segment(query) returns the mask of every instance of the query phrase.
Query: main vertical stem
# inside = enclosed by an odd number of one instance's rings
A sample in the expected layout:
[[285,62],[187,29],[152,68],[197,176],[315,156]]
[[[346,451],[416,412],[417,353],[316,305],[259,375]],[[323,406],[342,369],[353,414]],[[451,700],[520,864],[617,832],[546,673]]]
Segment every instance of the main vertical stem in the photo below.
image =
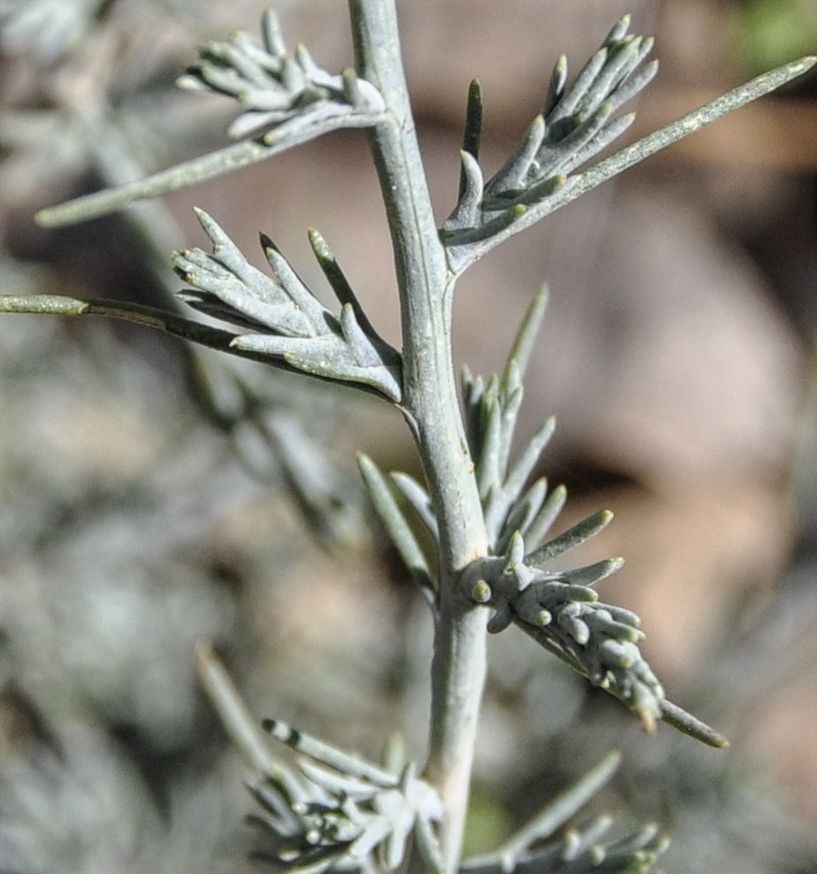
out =
[[462,568],[488,551],[480,501],[458,404],[451,350],[451,296],[453,285],[435,223],[415,131],[401,57],[394,0],[349,0],[358,73],[379,87],[387,106],[386,119],[371,132],[370,141],[388,214],[400,294],[403,337],[404,405],[412,424],[438,520],[440,535],[440,614],[436,625],[432,678],[432,707],[427,777],[439,790],[446,810],[441,836],[447,871],[454,872],[459,862],[479,709],[485,677],[486,610],[471,603],[456,590]]

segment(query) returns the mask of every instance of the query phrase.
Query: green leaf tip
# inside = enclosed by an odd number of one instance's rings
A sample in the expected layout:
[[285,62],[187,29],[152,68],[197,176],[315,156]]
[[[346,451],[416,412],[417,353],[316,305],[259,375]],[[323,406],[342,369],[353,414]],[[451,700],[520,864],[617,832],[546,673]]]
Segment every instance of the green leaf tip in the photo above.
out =
[[474,79],[470,82],[467,96],[466,119],[462,145],[462,149],[478,160],[483,116],[483,101],[481,84],[479,79]]
[[478,580],[471,589],[471,596],[474,601],[479,604],[486,604],[491,600],[492,594],[491,587],[483,580]]
[[542,284],[528,306],[512,345],[503,379],[508,382],[512,362],[515,362],[520,378],[524,377],[540,327],[546,311],[549,299],[549,289],[546,284]]

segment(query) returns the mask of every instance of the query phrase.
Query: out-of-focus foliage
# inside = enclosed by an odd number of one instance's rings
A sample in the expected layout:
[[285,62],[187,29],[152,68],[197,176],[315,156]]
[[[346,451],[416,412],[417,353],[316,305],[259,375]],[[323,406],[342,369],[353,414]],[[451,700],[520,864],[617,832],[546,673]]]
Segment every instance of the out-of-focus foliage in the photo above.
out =
[[746,0],[737,7],[735,35],[738,55],[752,71],[759,71],[780,63],[793,56],[814,52],[817,41],[817,4],[812,0]]

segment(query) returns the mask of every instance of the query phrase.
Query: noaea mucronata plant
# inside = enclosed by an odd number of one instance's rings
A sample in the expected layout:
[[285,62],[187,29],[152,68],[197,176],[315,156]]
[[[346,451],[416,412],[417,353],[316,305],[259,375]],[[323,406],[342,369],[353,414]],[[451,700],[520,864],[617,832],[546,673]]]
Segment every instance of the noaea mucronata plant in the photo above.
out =
[[[187,89],[216,92],[238,101],[240,111],[229,130],[231,145],[146,178],[43,210],[38,219],[46,227],[86,220],[262,160],[337,129],[362,128],[380,180],[393,248],[401,315],[402,347],[394,348],[377,333],[323,235],[310,230],[310,246],[338,302],[330,308],[322,304],[271,240],[261,237],[269,272],[253,267],[214,216],[197,211],[210,248],[173,252],[173,267],[186,285],[179,298],[191,307],[226,324],[220,329],[173,311],[105,299],[78,299],[57,295],[0,297],[1,312],[108,316],[146,325],[216,350],[366,391],[400,410],[417,446],[425,483],[401,473],[385,474],[365,454],[359,457],[360,474],[383,525],[427,601],[434,632],[427,762],[408,762],[398,740],[389,742],[381,762],[370,762],[275,720],[255,721],[219,660],[205,644],[198,651],[199,674],[227,730],[253,769],[252,789],[267,836],[259,856],[291,872],[363,871],[369,874],[411,866],[433,872],[487,874],[648,870],[666,847],[666,838],[651,824],[624,836],[609,836],[611,821],[600,816],[564,832],[561,827],[608,781],[620,759],[615,752],[590,765],[584,778],[553,800],[492,854],[462,860],[461,845],[486,667],[486,636],[514,626],[629,709],[649,733],[663,722],[714,748],[727,745],[719,733],[671,701],[640,652],[640,620],[630,609],[601,601],[594,586],[620,568],[619,557],[565,569],[563,556],[605,528],[613,516],[605,509],[554,535],[566,494],[531,478],[555,427],[550,418],[514,452],[525,373],[547,302],[544,288],[534,295],[501,373],[482,378],[464,368],[458,381],[451,352],[452,301],[457,281],[475,262],[507,239],[689,133],[802,75],[817,59],[804,58],[761,76],[603,159],[593,160],[626,132],[634,117],[624,106],[648,85],[657,71],[652,39],[630,34],[628,17],[616,22],[596,53],[571,77],[565,57],[556,62],[540,111],[503,165],[486,177],[479,156],[483,104],[478,82],[468,89],[458,200],[442,224],[433,216],[401,62],[395,0],[349,0],[356,64],[338,74],[325,71],[302,46],[288,48],[272,9],[263,14],[260,39],[244,33],[206,45],[179,83]],[[295,749],[297,766],[276,755],[276,742]]]

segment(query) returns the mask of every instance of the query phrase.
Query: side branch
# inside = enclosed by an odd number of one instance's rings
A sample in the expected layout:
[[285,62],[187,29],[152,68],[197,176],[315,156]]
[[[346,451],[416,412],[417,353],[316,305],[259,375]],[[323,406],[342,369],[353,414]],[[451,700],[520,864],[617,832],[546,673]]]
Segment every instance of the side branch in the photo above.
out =
[[78,223],[115,212],[132,203],[168,194],[265,160],[331,131],[354,127],[364,128],[373,125],[380,117],[376,115],[326,118],[318,122],[289,127],[283,126],[260,139],[244,140],[127,184],[87,195],[39,211],[35,217],[38,224],[44,227],[53,227]]
[[45,227],[82,221],[115,211],[134,201],[163,195],[265,159],[322,135],[341,128],[370,127],[382,119],[383,100],[376,88],[349,69],[335,76],[317,65],[305,47],[299,45],[293,53],[287,50],[275,12],[268,8],[262,16],[260,41],[243,32],[235,33],[228,42],[210,42],[201,49],[199,59],[178,82],[181,87],[228,96],[237,101],[243,111],[228,128],[228,135],[240,142],[121,187],[93,194],[40,212],[36,220]]
[[126,321],[156,330],[178,338],[239,357],[265,364],[293,373],[302,373],[331,382],[340,382],[393,402],[394,398],[370,382],[364,382],[352,377],[345,378],[305,367],[303,361],[295,357],[284,357],[261,350],[239,346],[243,335],[186,319],[171,312],[145,305],[102,298],[78,298],[52,294],[32,295],[0,295],[0,313],[32,314],[66,316],[99,316]]
[[[35,314],[66,316],[78,316],[95,315],[127,321],[147,327],[215,349],[236,354],[230,345],[237,334],[185,319],[171,312],[144,305],[101,298],[88,298],[84,299],[52,294],[36,295],[0,295],[0,313]],[[252,354],[242,357],[259,358]]]
[[[768,94],[804,74],[817,63],[817,56],[807,56],[761,75],[628,146],[583,172],[560,180],[560,184],[543,199],[528,207],[523,201],[508,208],[516,211],[497,227],[496,232],[475,240],[475,230],[468,228],[440,232],[448,251],[449,264],[454,274],[459,275],[485,254],[512,236],[640,162],[673,144],[699,129]],[[471,173],[475,178],[479,168],[471,160]]]

